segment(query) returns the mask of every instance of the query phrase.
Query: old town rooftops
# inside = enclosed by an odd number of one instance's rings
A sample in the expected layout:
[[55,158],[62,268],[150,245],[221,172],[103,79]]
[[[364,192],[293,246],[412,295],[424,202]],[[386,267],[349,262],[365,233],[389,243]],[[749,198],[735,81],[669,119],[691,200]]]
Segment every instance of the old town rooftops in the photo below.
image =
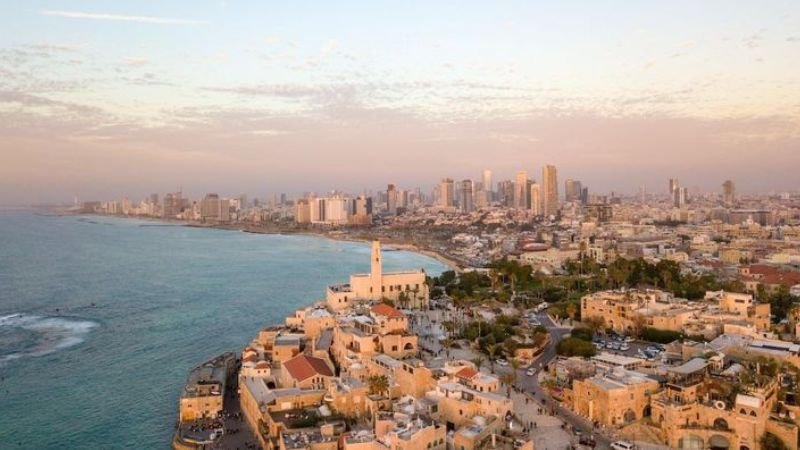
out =
[[314,376],[325,376],[330,377],[334,375],[327,363],[323,359],[303,354],[301,354],[284,362],[283,367],[293,378],[299,381],[305,380]]
[[374,314],[380,316],[386,316],[390,318],[404,318],[405,316],[404,314],[395,308],[387,304],[383,303],[379,303],[371,307],[370,311]]

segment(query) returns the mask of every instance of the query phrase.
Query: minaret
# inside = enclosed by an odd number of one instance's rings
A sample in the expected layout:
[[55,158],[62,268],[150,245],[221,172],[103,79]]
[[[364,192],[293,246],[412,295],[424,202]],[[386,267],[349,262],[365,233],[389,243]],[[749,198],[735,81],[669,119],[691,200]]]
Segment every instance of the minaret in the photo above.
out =
[[378,299],[382,298],[382,261],[380,245],[380,241],[376,240],[372,242],[371,265],[371,269],[370,276],[372,296],[373,299]]

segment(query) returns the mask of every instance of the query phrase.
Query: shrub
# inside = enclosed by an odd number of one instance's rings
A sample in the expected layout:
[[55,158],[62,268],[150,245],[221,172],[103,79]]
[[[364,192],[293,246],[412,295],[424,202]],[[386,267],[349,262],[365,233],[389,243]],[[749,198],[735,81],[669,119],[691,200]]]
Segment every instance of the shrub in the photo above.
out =
[[573,356],[590,357],[596,355],[596,349],[592,343],[592,342],[573,337],[567,337],[559,342],[556,349],[557,354],[568,357]]
[[645,340],[658,343],[665,344],[672,342],[681,338],[681,333],[676,331],[652,328],[644,328],[641,333],[641,337]]
[[591,342],[593,337],[593,333],[591,329],[583,327],[572,329],[571,336],[578,339]]

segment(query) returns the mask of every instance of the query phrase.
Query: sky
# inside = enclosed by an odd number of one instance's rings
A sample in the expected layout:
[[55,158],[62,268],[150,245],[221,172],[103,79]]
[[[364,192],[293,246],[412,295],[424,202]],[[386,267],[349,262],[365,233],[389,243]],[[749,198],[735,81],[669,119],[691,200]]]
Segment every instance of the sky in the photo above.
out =
[[642,184],[651,192],[667,192],[667,178],[678,178],[685,187],[718,191],[724,179],[733,179],[741,193],[800,189],[800,1],[559,1],[290,1],[187,0],[7,1],[0,2],[0,205],[129,197],[177,190],[198,196],[208,192],[262,196],[282,192],[381,189],[389,182],[404,188],[429,188],[442,177],[479,179],[482,168],[493,169],[495,181],[512,177],[520,169],[539,179],[543,164],[557,165],[560,179],[579,179],[595,193],[636,192]]

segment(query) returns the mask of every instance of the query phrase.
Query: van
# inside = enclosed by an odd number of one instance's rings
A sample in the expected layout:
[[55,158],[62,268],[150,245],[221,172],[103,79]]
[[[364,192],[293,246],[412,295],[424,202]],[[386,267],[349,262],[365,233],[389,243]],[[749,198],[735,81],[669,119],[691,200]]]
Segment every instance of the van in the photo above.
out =
[[634,445],[628,442],[624,441],[615,441],[617,442],[613,442],[610,446],[612,450],[632,450],[636,449]]

